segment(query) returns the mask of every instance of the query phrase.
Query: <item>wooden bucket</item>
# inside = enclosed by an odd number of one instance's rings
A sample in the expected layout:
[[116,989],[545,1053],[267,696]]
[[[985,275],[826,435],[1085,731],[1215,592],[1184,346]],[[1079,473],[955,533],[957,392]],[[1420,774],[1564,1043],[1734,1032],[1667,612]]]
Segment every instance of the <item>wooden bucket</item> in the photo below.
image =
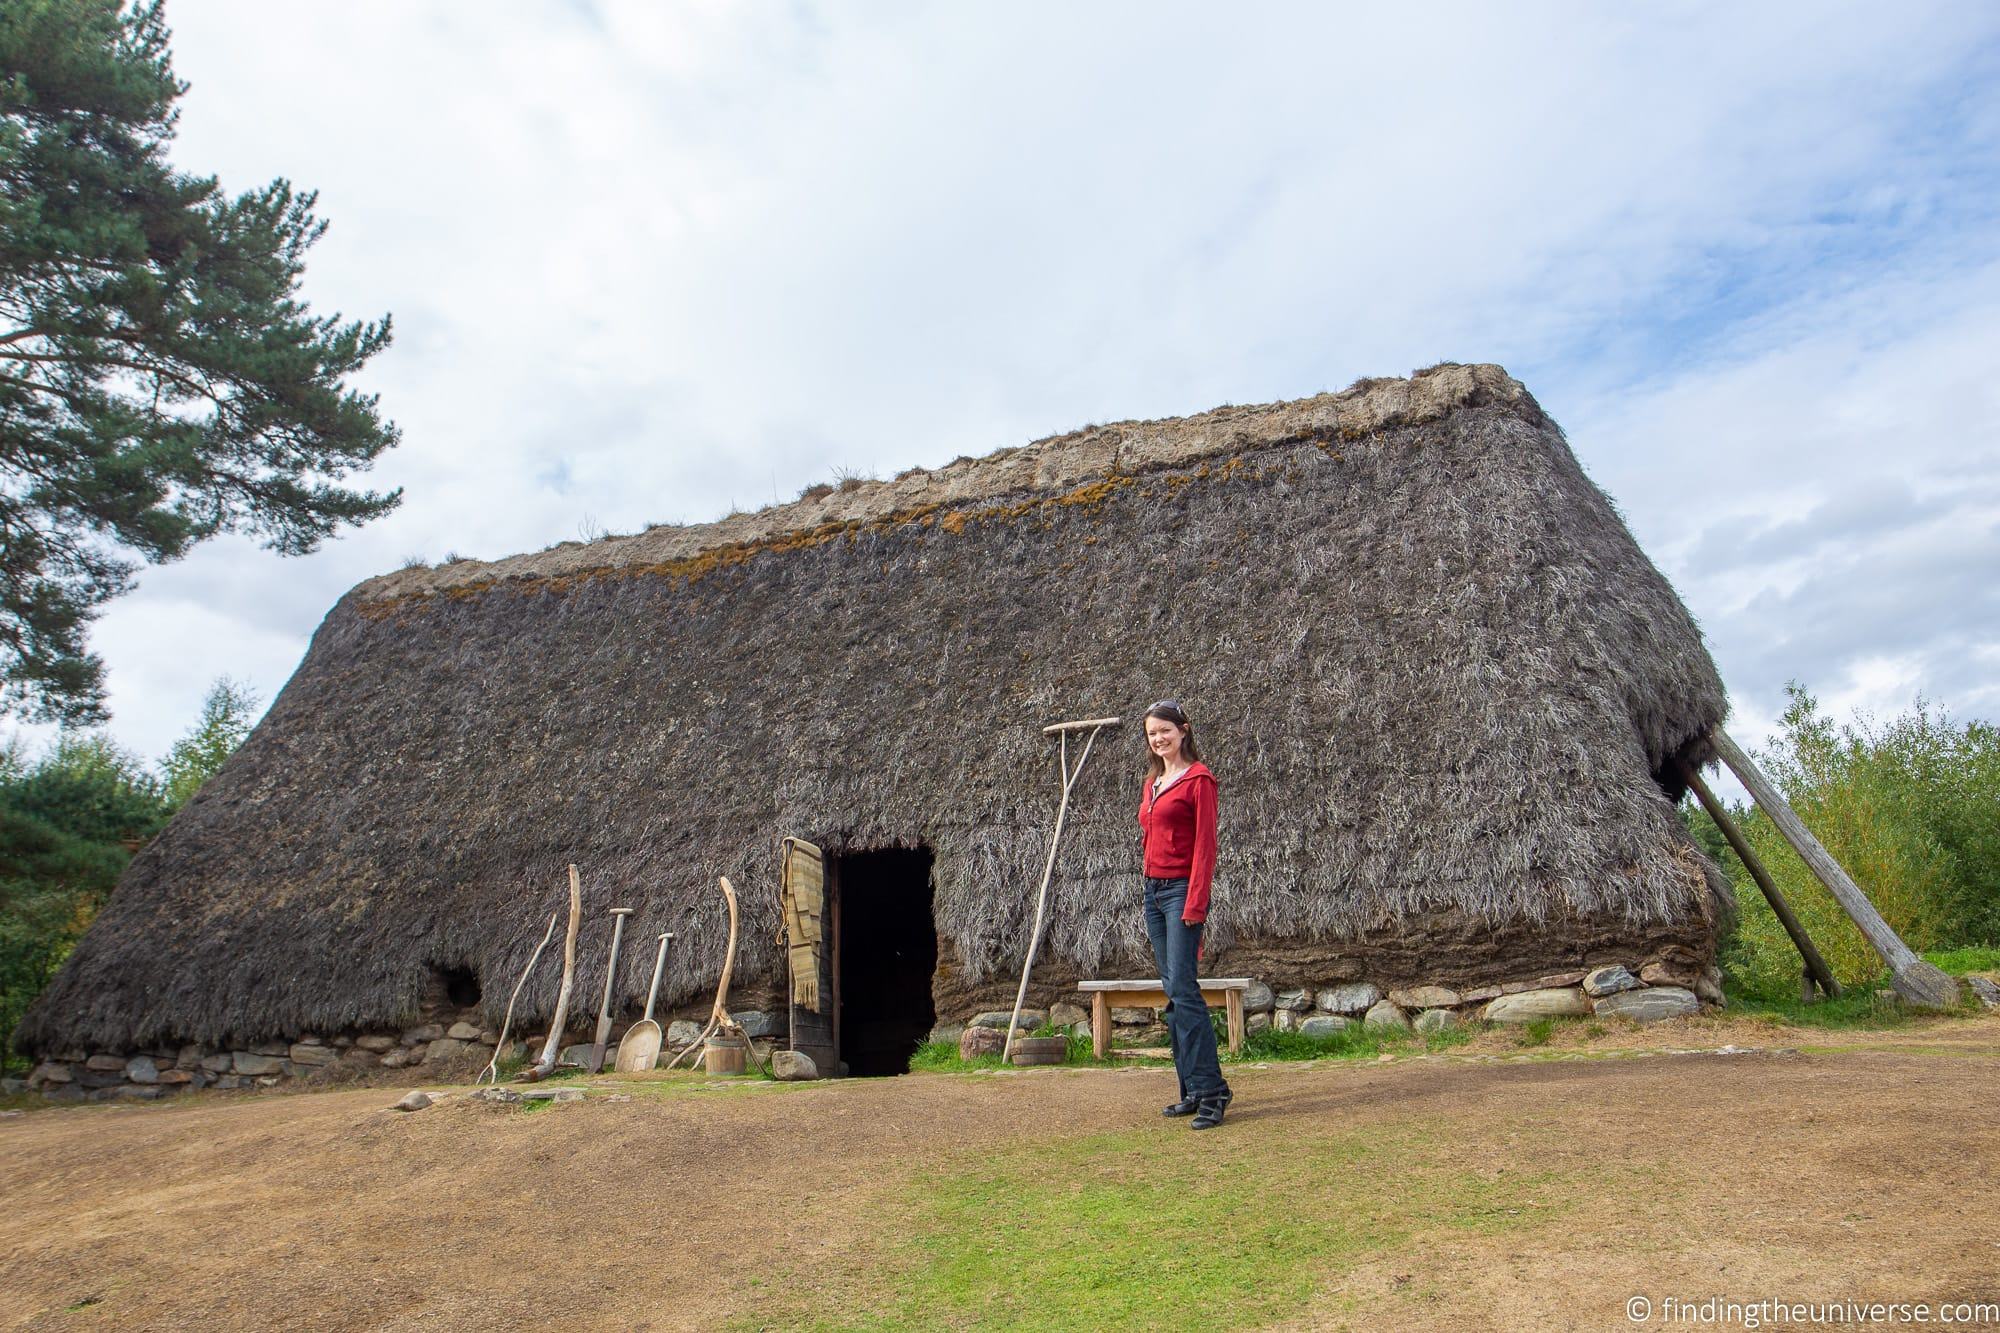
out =
[[740,1038],[718,1034],[709,1037],[704,1048],[703,1056],[706,1072],[712,1075],[731,1075],[744,1073],[746,1068],[746,1043]]
[[1017,1037],[1013,1043],[1011,1059],[1013,1064],[1020,1066],[1061,1064],[1068,1060],[1068,1038],[1064,1036],[1047,1037]]

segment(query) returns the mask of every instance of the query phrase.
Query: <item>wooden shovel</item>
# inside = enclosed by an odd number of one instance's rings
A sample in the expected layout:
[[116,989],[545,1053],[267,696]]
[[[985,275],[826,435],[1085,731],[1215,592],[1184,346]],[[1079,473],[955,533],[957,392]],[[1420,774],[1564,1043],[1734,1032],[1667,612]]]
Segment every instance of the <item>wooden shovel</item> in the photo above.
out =
[[635,910],[627,908],[615,908],[610,910],[615,922],[605,988],[593,1045],[586,1066],[588,1072],[593,1075],[602,1071],[611,1023],[610,1008],[614,987],[624,919]]
[[631,1073],[649,1071],[654,1068],[662,1045],[662,1029],[653,1017],[656,998],[670,941],[673,937],[670,932],[659,935],[659,945],[646,1008],[642,1019],[626,1031],[619,1044],[615,1068],[616,1073]]

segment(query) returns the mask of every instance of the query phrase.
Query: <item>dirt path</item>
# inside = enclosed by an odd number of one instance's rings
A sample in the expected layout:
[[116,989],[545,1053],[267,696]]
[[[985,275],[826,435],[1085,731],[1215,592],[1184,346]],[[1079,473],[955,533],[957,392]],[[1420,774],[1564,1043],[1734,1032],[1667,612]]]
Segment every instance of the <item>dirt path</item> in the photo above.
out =
[[[786,1086],[601,1085],[586,1101],[531,1111],[452,1098],[416,1115],[389,1112],[384,1091],[189,1100],[180,1105],[63,1108],[0,1119],[0,1323],[33,1328],[442,1328],[562,1323],[607,1328],[711,1327],[800,1311],[800,1285],[822,1281],[864,1304],[875,1282],[893,1283],[910,1246],[882,1220],[909,1217],[914,1177],[995,1149],[1112,1133],[1186,1134],[1154,1113],[1172,1084],[1165,1070],[1056,1070]],[[1293,1327],[1624,1327],[1628,1296],[2000,1300],[2000,1237],[1991,1223],[1993,1170],[2000,1157],[2000,1018],[1878,1033],[1758,1033],[1797,1050],[1743,1054],[1509,1053],[1231,1070],[1240,1101],[1212,1149],[1235,1170],[1253,1170],[1328,1135],[1423,1135],[1465,1171],[1528,1173],[1547,1193],[1521,1205],[1560,1212],[1551,1227],[1441,1232],[1324,1272]],[[1368,1192],[1367,1180],[1325,1180],[1327,1204]],[[1714,1035],[1653,1030],[1656,1047]]]

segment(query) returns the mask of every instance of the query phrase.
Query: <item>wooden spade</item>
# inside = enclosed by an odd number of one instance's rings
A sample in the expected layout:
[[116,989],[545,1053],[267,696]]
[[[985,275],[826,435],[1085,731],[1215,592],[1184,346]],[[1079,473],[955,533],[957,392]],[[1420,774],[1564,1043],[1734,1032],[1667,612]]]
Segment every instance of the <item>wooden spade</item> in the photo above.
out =
[[586,1071],[594,1075],[602,1071],[611,1023],[610,1007],[616,978],[616,971],[625,917],[631,915],[635,909],[625,908],[613,908],[610,913],[614,920],[614,931],[603,999],[593,1045],[586,1061]]
[[620,1041],[615,1066],[615,1073],[629,1073],[649,1071],[655,1067],[662,1044],[662,1029],[653,1018],[654,1007],[669,943],[673,937],[670,931],[659,936],[659,945],[644,1018],[628,1029]]

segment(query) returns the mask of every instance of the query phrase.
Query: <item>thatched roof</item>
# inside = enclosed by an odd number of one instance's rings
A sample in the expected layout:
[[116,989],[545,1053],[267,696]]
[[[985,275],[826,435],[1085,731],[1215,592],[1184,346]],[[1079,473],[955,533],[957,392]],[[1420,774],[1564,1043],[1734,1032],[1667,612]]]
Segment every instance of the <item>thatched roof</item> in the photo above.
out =
[[[605,907],[636,906],[635,932],[678,932],[663,1003],[713,987],[722,929],[714,876],[732,874],[751,912],[742,973],[776,976],[774,855],[786,833],[838,850],[925,843],[935,852],[937,922],[955,975],[976,981],[1018,965],[1057,790],[1048,720],[1140,712],[1165,694],[1184,700],[1222,789],[1223,827],[1212,942],[1299,963],[1378,951],[1395,973],[1500,973],[1582,940],[1711,939],[1719,885],[1676,822],[1663,768],[1723,717],[1724,692],[1691,618],[1528,393],[1496,366],[1446,366],[1293,403],[1102,427],[706,524],[371,579],[332,609],[295,675],[244,747],[135,861],[100,918],[22,1028],[36,1048],[237,1039],[389,1022],[413,1010],[434,965],[474,968],[496,1012],[563,891],[566,862],[585,870],[585,959],[602,959]],[[1144,957],[1134,865],[1137,726],[1106,742],[1075,793],[1043,956],[1072,976]],[[546,964],[522,997],[531,1015],[553,1008],[555,970]],[[641,998],[652,959],[628,949],[619,989]]]

